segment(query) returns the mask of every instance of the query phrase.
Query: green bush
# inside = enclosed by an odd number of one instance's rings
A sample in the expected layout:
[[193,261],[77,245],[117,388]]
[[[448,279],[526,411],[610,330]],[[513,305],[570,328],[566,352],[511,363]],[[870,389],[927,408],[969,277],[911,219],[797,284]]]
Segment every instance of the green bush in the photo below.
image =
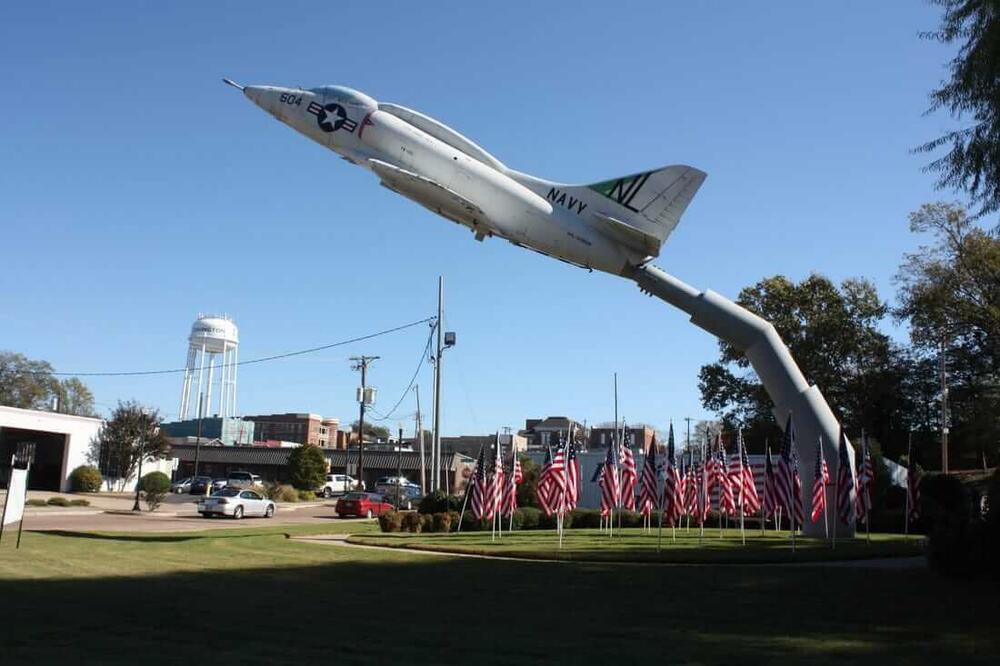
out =
[[432,518],[431,531],[439,533],[446,533],[451,531],[452,521],[452,513],[438,513],[432,514]]
[[24,503],[28,506],[38,507],[47,505],[47,501],[40,499],[29,499]]
[[316,499],[316,495],[314,491],[310,490],[297,490],[297,500],[305,502],[309,501],[313,501]]
[[69,506],[89,506],[90,504],[89,500],[83,499],[73,499],[69,501]]
[[572,516],[571,523],[574,527],[583,528],[596,528],[600,527],[600,511],[593,509],[574,509],[570,515]]
[[300,490],[313,491],[323,485],[327,471],[327,463],[326,458],[320,448],[314,445],[305,445],[294,448],[289,455],[288,462],[289,477],[293,486]]
[[421,516],[418,512],[409,511],[402,514],[401,529],[408,532],[417,533],[421,531],[422,524],[421,521]]
[[417,509],[420,514],[429,514],[454,511],[460,511],[462,507],[463,497],[454,495],[448,495],[439,489],[422,498]]
[[386,533],[399,532],[401,527],[402,515],[399,511],[386,511],[378,517],[378,520],[381,531]]
[[[556,529],[557,525],[558,515],[554,513],[550,516],[546,516],[544,513],[540,513],[538,527],[541,529]],[[573,525],[573,517],[572,512],[563,515],[563,527],[567,529]]]
[[166,495],[170,492],[171,484],[169,477],[162,472],[155,471],[147,474],[142,477],[139,482],[139,488],[143,495],[149,511],[154,511],[159,507]]
[[420,518],[420,532],[433,532],[433,514],[421,514],[418,512],[417,514]]
[[52,497],[47,500],[46,504],[50,506],[68,507],[71,504],[67,498],[56,496],[57,497]]
[[75,468],[71,473],[69,477],[69,482],[71,491],[76,492],[100,492],[103,480],[100,471],[95,467],[86,465],[82,465]]
[[641,514],[634,511],[625,510],[621,512],[621,523],[622,527],[641,527],[643,524],[643,518]]
[[514,520],[515,529],[531,530],[539,527],[540,520],[542,513],[539,509],[532,507],[520,507],[515,511]]
[[484,522],[476,518],[471,511],[466,511],[462,516],[461,521],[462,527],[462,531],[481,531]]
[[285,484],[269,483],[264,486],[263,494],[269,499],[276,502],[291,503],[299,501],[299,494],[292,485]]

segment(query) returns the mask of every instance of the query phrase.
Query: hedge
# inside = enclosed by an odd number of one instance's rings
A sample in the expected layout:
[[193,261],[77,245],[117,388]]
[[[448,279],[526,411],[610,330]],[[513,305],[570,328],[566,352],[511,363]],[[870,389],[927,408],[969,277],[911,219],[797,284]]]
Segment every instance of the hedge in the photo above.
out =
[[100,471],[95,467],[87,465],[82,465],[75,468],[71,473],[69,477],[70,490],[74,492],[100,492],[103,480]]

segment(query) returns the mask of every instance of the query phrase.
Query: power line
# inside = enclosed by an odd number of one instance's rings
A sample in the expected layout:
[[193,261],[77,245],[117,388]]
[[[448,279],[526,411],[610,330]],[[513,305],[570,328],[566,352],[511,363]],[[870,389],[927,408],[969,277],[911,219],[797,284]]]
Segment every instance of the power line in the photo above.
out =
[[[236,364],[240,366],[255,364],[287,358],[321,351],[371,339],[433,321],[437,318],[432,316],[417,321],[346,340],[301,350],[241,361]],[[186,372],[186,367],[177,369],[140,371],[110,372],[36,372],[30,374],[49,374],[55,376],[93,377],[98,376],[143,376],[173,374]],[[207,367],[220,368],[221,364]]]
[[[398,400],[389,412],[383,416],[373,416],[372,421],[384,421],[392,418],[395,412],[400,406],[413,386],[428,355],[435,331],[436,327],[432,326],[425,346],[420,357],[420,360],[414,373],[409,383]],[[379,415],[379,413],[373,406],[372,411]]]

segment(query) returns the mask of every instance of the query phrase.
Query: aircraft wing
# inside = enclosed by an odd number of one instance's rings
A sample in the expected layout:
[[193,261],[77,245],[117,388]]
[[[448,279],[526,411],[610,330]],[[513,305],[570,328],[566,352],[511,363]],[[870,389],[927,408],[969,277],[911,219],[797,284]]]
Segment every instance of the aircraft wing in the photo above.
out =
[[598,231],[612,240],[622,244],[636,251],[641,252],[648,256],[658,256],[663,242],[656,237],[613,217],[596,211],[594,215],[597,221],[596,227]]
[[368,163],[373,171],[379,176],[382,185],[451,220],[469,227],[476,232],[478,239],[492,234],[486,214],[478,205],[454,191],[428,178],[377,159],[369,159]]

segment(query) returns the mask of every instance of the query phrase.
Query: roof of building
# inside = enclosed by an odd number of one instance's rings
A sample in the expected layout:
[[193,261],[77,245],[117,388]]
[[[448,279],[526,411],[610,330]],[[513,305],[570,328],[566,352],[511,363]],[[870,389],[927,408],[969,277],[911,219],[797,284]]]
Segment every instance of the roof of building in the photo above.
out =
[[[208,463],[262,465],[286,465],[290,454],[296,448],[288,448],[233,446],[202,446],[198,455],[201,462]],[[418,452],[402,452],[397,461],[397,452],[379,451],[366,451],[364,459],[365,467],[372,469],[395,469],[400,462],[403,470],[420,470],[420,456]],[[358,450],[351,451],[320,449],[333,467],[344,467],[347,463],[356,464],[358,460]],[[462,465],[472,463],[472,458],[457,453],[442,456],[441,469],[455,471]],[[195,459],[195,445],[173,445],[170,455],[187,463]]]
[[549,416],[535,424],[531,428],[532,430],[547,429],[567,429],[571,424],[578,425],[576,421],[564,416]]

